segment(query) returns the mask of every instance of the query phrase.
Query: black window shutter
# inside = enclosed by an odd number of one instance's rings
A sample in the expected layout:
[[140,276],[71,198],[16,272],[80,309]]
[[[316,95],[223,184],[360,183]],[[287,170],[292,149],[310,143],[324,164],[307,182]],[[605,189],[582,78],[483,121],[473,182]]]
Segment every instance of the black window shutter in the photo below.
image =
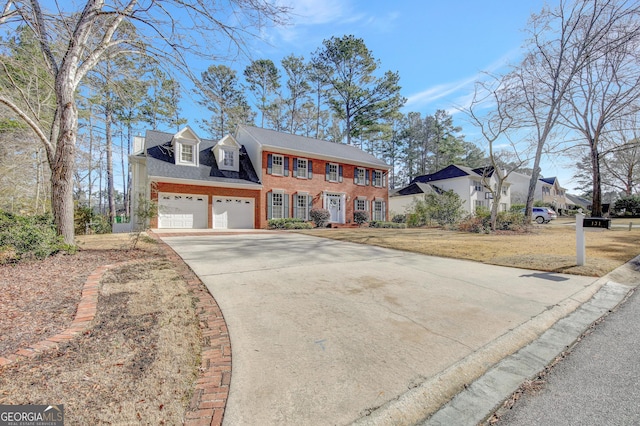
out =
[[325,169],[326,180],[329,181],[330,177],[330,165],[331,164],[327,163]]
[[341,165],[339,165],[339,180],[337,181],[342,182],[343,180],[343,166]]
[[286,157],[284,159],[284,177],[289,176],[289,159],[290,158]]
[[267,159],[268,166],[267,167],[267,174],[272,174],[272,154],[268,154]]
[[312,179],[313,175],[313,170],[312,161],[310,160],[308,160],[308,179]]

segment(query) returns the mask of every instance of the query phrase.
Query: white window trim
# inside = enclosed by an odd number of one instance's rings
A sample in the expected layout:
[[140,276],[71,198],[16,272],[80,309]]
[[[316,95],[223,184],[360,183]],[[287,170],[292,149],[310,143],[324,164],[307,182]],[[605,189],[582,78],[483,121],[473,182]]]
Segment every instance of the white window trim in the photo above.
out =
[[[377,198],[372,201],[372,214],[373,220],[381,221],[385,221],[386,219],[385,204],[384,199],[379,199]],[[382,218],[377,218],[376,213],[377,215],[378,211],[381,217]],[[380,206],[380,210],[375,210],[378,205]]]
[[[373,170],[372,173],[372,183],[374,187],[384,187],[384,174],[382,170]],[[376,184],[376,177],[375,179],[376,174],[379,174],[380,178],[379,180],[379,184]]]
[[[362,186],[366,185],[366,168],[356,167],[355,171],[356,175],[356,185],[362,185]],[[360,172],[362,172],[362,176],[360,179]]]
[[[296,173],[296,177],[302,179],[308,179],[308,166],[309,162],[308,159],[304,158],[298,158],[294,161],[296,161],[296,165],[297,169]],[[304,174],[302,175],[300,174],[301,166],[300,168],[300,163],[302,160],[305,164],[304,170]]]
[[[271,207],[272,215],[272,219],[281,219],[285,217],[285,199],[286,195],[283,190],[278,190],[274,189],[273,191],[272,189],[272,197],[271,201],[272,201]],[[274,214],[276,205],[275,202],[276,195],[280,196],[281,204],[277,207],[280,207],[280,215],[277,216]]]
[[[280,176],[284,176],[284,156],[279,154],[272,154],[272,165],[271,172],[272,170],[272,175]],[[276,158],[280,158],[281,164],[278,166],[282,168],[278,171],[276,171]]]
[[[329,182],[339,182],[339,164],[337,163],[329,163]],[[332,167],[335,167],[335,179],[332,179],[331,171]]]
[[[235,148],[229,147],[220,147],[220,151],[222,158],[220,163],[219,168],[226,170],[237,170],[236,163],[238,159],[239,150]],[[225,164],[227,159],[227,155],[231,155],[231,164]]]
[[[176,160],[176,164],[183,165],[194,166],[198,166],[198,157],[197,142],[195,141],[192,143],[181,141],[177,144]],[[192,148],[192,161],[186,161],[182,159],[183,149],[186,145]]]
[[304,205],[303,207],[304,215],[300,218],[306,221],[310,220],[309,213],[311,209],[309,207],[309,196],[310,196],[308,192],[297,192],[295,201],[294,210],[298,212],[298,215],[295,216],[299,218],[300,210],[300,206],[297,204],[300,199],[304,199]]

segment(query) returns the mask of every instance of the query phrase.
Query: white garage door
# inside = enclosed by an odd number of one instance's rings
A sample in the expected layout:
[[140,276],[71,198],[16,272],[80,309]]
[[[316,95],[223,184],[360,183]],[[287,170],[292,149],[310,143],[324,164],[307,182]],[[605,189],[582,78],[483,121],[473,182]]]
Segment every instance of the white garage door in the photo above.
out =
[[212,201],[213,207],[213,227],[216,229],[254,229],[254,199],[250,198],[224,197],[214,197]]
[[159,228],[198,229],[203,229],[208,228],[208,198],[206,195],[186,194],[164,193],[159,193],[158,198],[158,222]]

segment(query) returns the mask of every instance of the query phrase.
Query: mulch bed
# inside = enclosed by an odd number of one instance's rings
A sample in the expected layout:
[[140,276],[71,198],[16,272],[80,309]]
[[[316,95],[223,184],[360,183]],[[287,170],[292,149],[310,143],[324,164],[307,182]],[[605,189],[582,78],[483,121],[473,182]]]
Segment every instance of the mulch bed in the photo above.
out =
[[151,256],[148,252],[137,250],[81,250],[73,255],[60,253],[44,260],[24,262],[15,264],[0,265],[0,341],[0,356],[9,354],[45,339],[66,329],[72,323],[81,295],[82,288],[87,278],[97,267],[129,260],[147,258]]

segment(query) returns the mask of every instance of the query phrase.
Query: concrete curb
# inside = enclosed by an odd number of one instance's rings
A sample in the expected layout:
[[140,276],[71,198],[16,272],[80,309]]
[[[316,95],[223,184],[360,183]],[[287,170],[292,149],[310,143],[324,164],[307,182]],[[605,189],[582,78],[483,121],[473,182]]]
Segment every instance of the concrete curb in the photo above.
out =
[[501,361],[421,424],[426,425],[474,425],[483,422],[519,388],[522,383],[533,378],[560,355],[572,346],[591,325],[604,315],[613,310],[624,300],[634,287],[608,281],[591,300],[584,304],[573,313],[557,322],[538,339]]

